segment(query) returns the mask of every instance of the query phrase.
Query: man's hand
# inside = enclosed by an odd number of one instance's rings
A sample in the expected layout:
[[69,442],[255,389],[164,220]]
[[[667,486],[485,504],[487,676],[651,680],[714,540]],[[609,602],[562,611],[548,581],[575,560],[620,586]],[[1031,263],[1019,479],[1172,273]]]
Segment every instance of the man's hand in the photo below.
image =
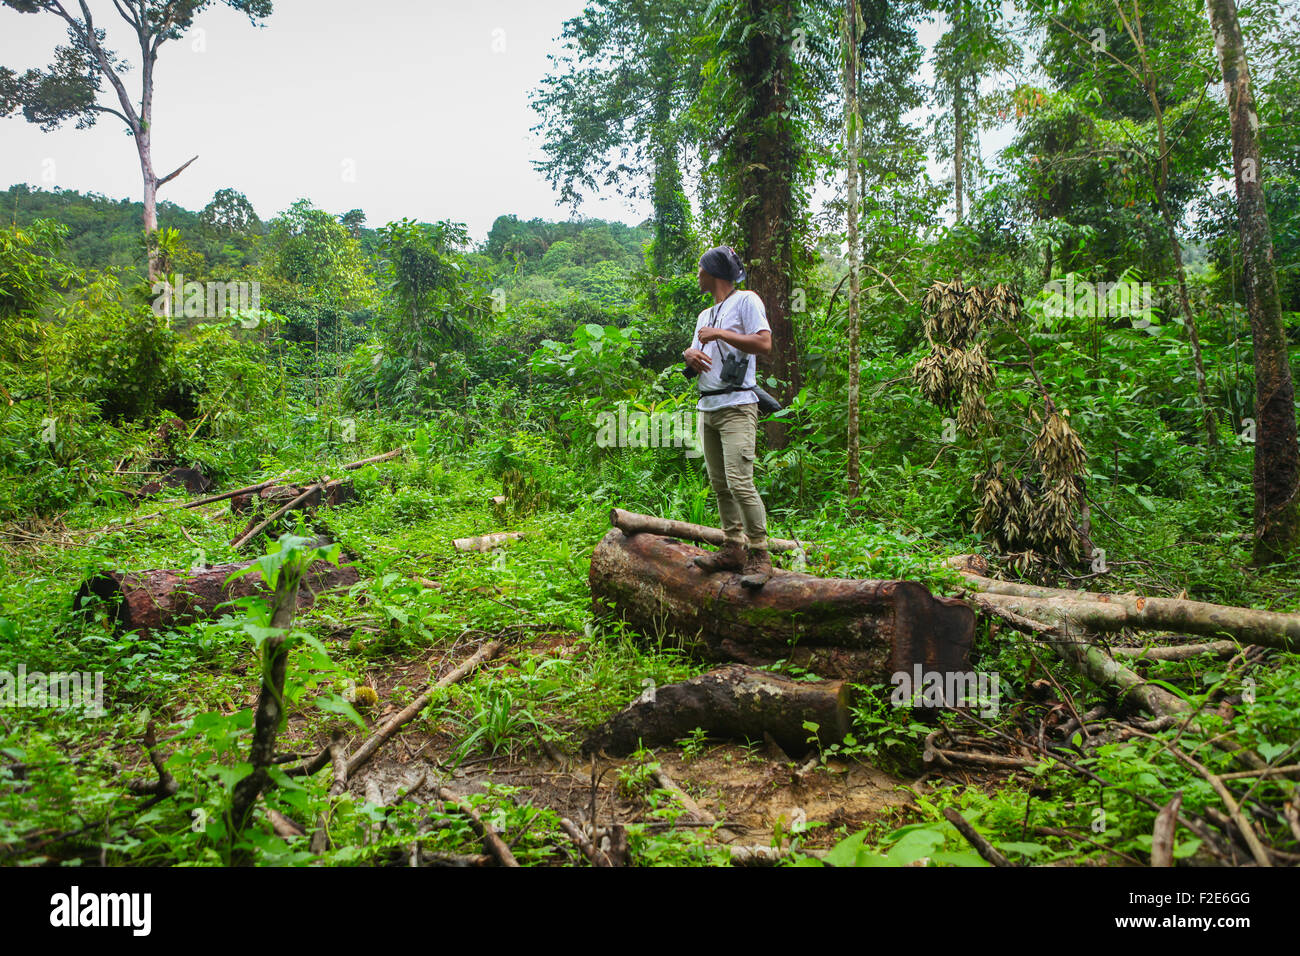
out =
[[687,365],[697,372],[707,372],[711,367],[711,358],[699,349],[689,348],[682,353]]

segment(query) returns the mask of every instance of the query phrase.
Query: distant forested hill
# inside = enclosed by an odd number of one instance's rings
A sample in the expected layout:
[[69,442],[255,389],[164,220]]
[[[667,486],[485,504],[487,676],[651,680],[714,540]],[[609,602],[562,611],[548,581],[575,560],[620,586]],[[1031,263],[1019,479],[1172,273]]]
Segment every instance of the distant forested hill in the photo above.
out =
[[[48,191],[17,183],[3,192],[0,213],[5,224],[29,225],[35,219],[48,218],[57,220],[69,228],[65,252],[68,259],[81,268],[125,267],[144,272],[141,201],[117,200],[99,194],[59,189]],[[257,259],[255,236],[221,236],[200,226],[200,214],[164,200],[158,207],[160,227],[180,230],[186,244],[211,267],[205,271],[231,270],[255,264]],[[266,228],[259,225],[259,234]]]
[[[647,224],[636,226],[596,219],[570,221],[522,220],[516,215],[498,216],[481,251],[482,262],[515,300],[557,301],[576,295],[604,305],[631,304],[626,285],[631,275],[644,267],[644,249],[652,234]],[[17,183],[0,194],[0,221],[23,227],[40,218],[55,219],[69,228],[64,257],[80,268],[129,268],[144,273],[140,202],[63,189],[45,190]],[[259,265],[273,218],[255,220],[245,233],[224,232],[205,225],[201,214],[170,202],[159,202],[159,227],[179,230],[186,249],[199,259],[190,270],[192,274],[221,275]],[[365,215],[356,210],[337,217],[351,228],[368,260],[378,259],[377,230],[361,226]]]

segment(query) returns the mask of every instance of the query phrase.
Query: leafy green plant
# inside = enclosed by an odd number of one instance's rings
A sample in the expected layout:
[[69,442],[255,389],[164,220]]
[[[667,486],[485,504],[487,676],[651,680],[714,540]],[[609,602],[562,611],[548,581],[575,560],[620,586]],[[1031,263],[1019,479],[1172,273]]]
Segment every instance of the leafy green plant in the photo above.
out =
[[697,759],[703,754],[708,736],[706,731],[698,727],[689,733],[687,737],[679,739],[677,743],[682,747],[683,759],[688,763]]
[[[549,735],[549,730],[527,703],[518,699],[509,688],[491,685],[483,687],[471,686],[453,703],[449,702],[448,709],[455,708],[450,719],[460,737],[455,753],[455,763],[459,764],[476,752],[492,757],[503,751],[513,755],[521,741]],[[463,708],[469,711],[467,717],[455,712]]]

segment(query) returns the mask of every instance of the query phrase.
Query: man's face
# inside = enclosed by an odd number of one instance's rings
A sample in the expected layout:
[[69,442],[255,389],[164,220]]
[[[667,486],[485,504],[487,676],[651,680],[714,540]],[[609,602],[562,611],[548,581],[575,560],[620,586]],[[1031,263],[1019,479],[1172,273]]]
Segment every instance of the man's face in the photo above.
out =
[[706,293],[711,293],[713,289],[714,278],[701,267],[698,269],[698,282],[700,291]]

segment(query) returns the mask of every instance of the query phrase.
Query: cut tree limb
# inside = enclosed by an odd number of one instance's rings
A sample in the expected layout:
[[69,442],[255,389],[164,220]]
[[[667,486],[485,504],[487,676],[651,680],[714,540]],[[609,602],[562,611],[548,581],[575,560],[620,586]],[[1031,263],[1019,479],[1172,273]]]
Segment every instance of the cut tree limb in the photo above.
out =
[[260,522],[247,529],[230,542],[232,548],[238,549],[254,539],[275,521],[290,511],[301,506],[315,495],[318,501],[330,482],[326,479],[311,486]]
[[1158,812],[1153,828],[1151,858],[1150,866],[1154,868],[1167,868],[1173,866],[1174,837],[1177,825],[1177,819],[1183,796],[1181,790]]
[[779,864],[783,860],[799,856],[806,856],[823,860],[829,851],[818,849],[801,847],[797,849],[779,848],[768,846],[742,846],[730,844],[725,846],[731,856],[731,865],[736,866],[770,866]]
[[141,781],[133,781],[127,786],[132,792],[141,795],[150,794],[162,797],[176,795],[180,785],[166,768],[167,757],[158,749],[155,720],[149,719],[143,741],[143,747],[153,766],[158,778],[155,782],[146,784]]
[[327,481],[318,492],[315,485],[310,489],[294,485],[272,485],[256,492],[236,495],[231,498],[231,513],[244,515],[260,505],[263,510],[270,505],[279,505],[298,498],[306,489],[313,492],[302,504],[303,509],[313,509],[323,506],[334,507],[355,499],[355,490],[352,478],[341,478]]
[[716,824],[716,819],[709,811],[705,810],[660,767],[656,767],[652,776],[660,788],[672,794],[695,820],[708,825]]
[[[696,821],[711,827],[718,823],[717,818],[710,812],[702,807],[682,788],[675,782],[661,766],[655,766],[653,777],[660,788],[672,794]],[[734,842],[738,837],[733,831],[720,827],[715,832],[720,840],[727,843]]]
[[653,747],[671,744],[699,727],[711,735],[725,738],[762,740],[766,731],[787,753],[804,754],[809,750],[807,720],[818,724],[817,738],[823,746],[842,740],[849,727],[850,688],[845,681],[804,682],[736,663],[676,684],[654,688],[593,730],[582,745],[584,753],[604,752],[615,755],[627,755],[642,746]]
[[[345,737],[342,731],[335,731],[327,749],[333,768],[333,778],[328,795],[331,804],[344,793],[347,787],[347,758],[345,746]],[[323,812],[318,819],[317,826],[310,842],[311,853],[319,854],[330,848],[327,826],[328,822]]]
[[613,864],[607,855],[594,844],[575,823],[566,818],[561,818],[559,822],[561,827],[593,865],[597,867],[612,867]]
[[[1168,750],[1176,757],[1201,774],[1220,798],[1258,865],[1264,867],[1272,866],[1271,860],[1260,841],[1249,816],[1244,809],[1240,806],[1219,776],[1214,773],[1176,746],[1165,744]],[[1138,735],[1154,741],[1166,743],[1140,731],[1136,731]]]
[[935,747],[926,747],[922,758],[926,763],[937,762],[941,765],[962,764],[994,770],[1017,770],[1036,766],[1042,761],[996,754],[946,750]]
[[1208,636],[1230,635],[1241,642],[1294,651],[1300,641],[1300,614],[1278,612],[1213,604],[1182,599],[1101,594],[1042,597],[1003,593],[1008,583],[966,573],[964,577],[980,590],[985,601],[1027,618],[1045,622],[1058,622],[1067,612],[1079,625],[1095,631],[1115,633],[1126,628],[1182,632]]
[[[645,533],[720,546],[724,544],[725,536],[721,529],[632,512],[613,507],[610,514],[611,525],[629,535]],[[767,542],[769,551],[780,552],[807,551],[813,544],[770,537]]]
[[995,867],[1013,867],[1012,863],[985,838],[977,832],[958,810],[952,807],[944,808],[943,814],[972,846],[980,856]]
[[738,573],[707,574],[692,563],[702,550],[672,538],[646,533],[630,535],[615,527],[596,547],[591,558],[589,581],[596,613],[621,616],[644,634],[677,637],[684,649],[706,659],[766,666],[783,659],[823,676],[865,682],[888,682],[896,672],[912,673],[915,664],[928,673],[969,672],[969,653],[974,634],[975,614],[967,603],[953,598],[936,598],[918,582],[831,579],[777,570],[762,589],[746,590]]
[[514,540],[522,539],[524,535],[520,532],[498,532],[475,537],[453,539],[453,544],[456,549],[463,552],[486,552]]
[[[173,511],[191,509],[218,502],[243,494],[251,494],[280,483],[286,479],[289,473],[283,473],[278,476],[262,482],[181,504],[174,508],[137,517],[122,523],[119,527],[127,526],[160,517]],[[405,449],[399,448],[386,453],[339,466],[341,471],[349,471],[358,469],[366,465],[392,459],[401,455]]]
[[1108,649],[1114,655],[1140,660],[1182,661],[1203,655],[1212,655],[1222,657],[1232,656],[1240,649],[1234,641],[1219,641],[1206,643],[1165,646],[1152,646],[1136,647],[1112,646]]
[[458,812],[468,817],[473,827],[479,835],[488,853],[496,859],[501,866],[514,868],[518,868],[519,864],[510,850],[490,826],[484,823],[475,810],[467,804],[457,804],[455,795],[447,788],[443,787],[438,789],[438,796],[444,803],[448,812]]
[[452,685],[471,673],[481,664],[495,657],[505,645],[500,641],[491,641],[481,647],[454,670],[432,684],[407,707],[391,718],[359,747],[348,761],[347,772],[348,779],[401,727],[413,719],[430,703],[436,690]]

